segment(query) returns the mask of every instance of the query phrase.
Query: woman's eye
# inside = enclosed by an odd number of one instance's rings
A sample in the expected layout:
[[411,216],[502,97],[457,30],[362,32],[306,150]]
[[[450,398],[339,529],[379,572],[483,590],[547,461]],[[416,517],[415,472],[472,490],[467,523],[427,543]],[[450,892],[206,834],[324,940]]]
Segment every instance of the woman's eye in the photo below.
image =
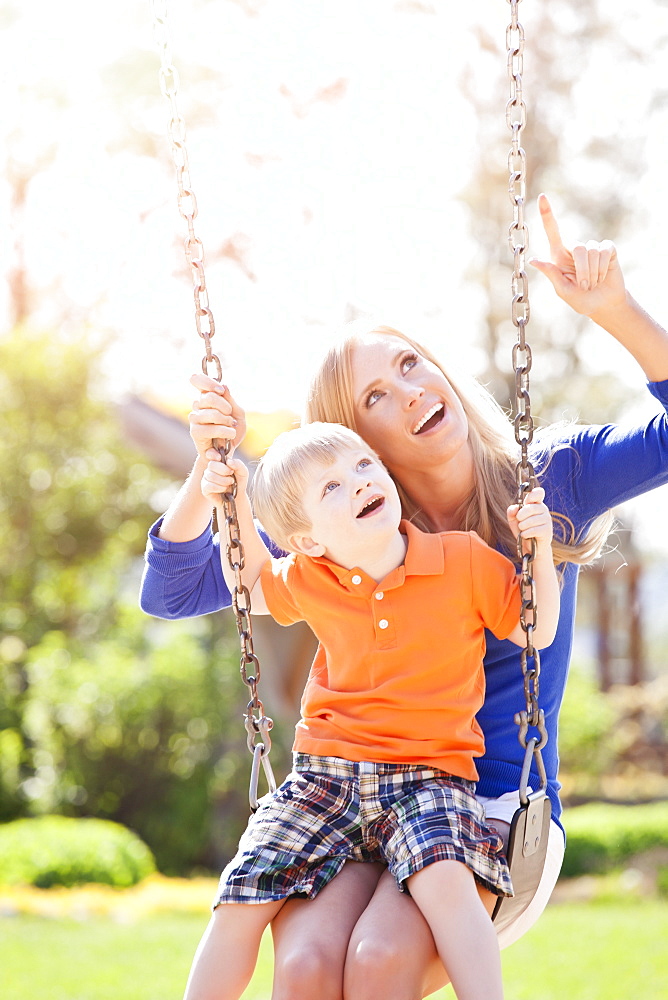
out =
[[366,399],[366,404],[365,404],[367,408],[373,406],[382,395],[381,391],[375,390],[370,392]]
[[401,370],[404,372],[409,370],[413,367],[418,363],[418,356],[414,353],[405,355],[402,359],[401,364]]

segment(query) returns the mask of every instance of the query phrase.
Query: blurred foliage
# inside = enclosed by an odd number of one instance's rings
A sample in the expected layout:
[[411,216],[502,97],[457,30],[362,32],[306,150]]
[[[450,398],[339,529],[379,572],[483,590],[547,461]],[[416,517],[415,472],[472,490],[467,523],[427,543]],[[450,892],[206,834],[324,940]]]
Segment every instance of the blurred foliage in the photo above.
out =
[[642,685],[616,685],[606,692],[600,690],[597,683],[574,665],[570,673],[559,721],[560,777],[563,786],[562,797],[567,804],[580,803],[590,799],[607,799],[618,802],[641,802],[657,798],[668,798],[668,676],[664,675]]
[[[24,658],[19,646],[31,647],[54,627],[83,644],[110,622],[110,602],[118,589],[119,573],[127,564],[128,558],[143,551],[147,520],[154,516],[148,500],[165,480],[134,452],[123,447],[111,406],[98,397],[97,367],[102,364],[101,355],[84,340],[66,341],[50,335],[30,336],[18,330],[0,340],[0,419],[5,430],[0,443],[0,470],[3,486],[0,502],[0,526],[5,558],[0,568],[3,631],[17,640],[4,645],[4,659],[20,666]],[[19,676],[12,687],[20,694]]]
[[562,873],[563,878],[590,873],[604,873],[623,866],[640,855],[659,850],[668,853],[668,802],[656,802],[643,805],[624,806],[607,803],[593,803],[566,810],[564,814],[564,825],[567,837],[566,851]]
[[[537,6],[527,38],[524,97],[529,109],[521,145],[526,149],[527,199],[531,206],[540,191],[550,194],[558,219],[565,211],[577,221],[577,234],[563,233],[567,244],[574,238],[616,239],[632,212],[627,186],[635,184],[643,154],[643,136],[639,133],[631,144],[620,142],[616,127],[604,132],[603,118],[598,132],[578,135],[568,125],[579,100],[586,96],[585,70],[594,44],[631,69],[644,55],[620,30],[614,14],[601,3],[582,4],[579,0],[562,0]],[[499,95],[508,94],[508,79],[496,37],[487,24],[474,27],[480,57],[470,63],[462,77],[462,90],[472,107],[478,139],[478,153],[460,197],[469,210],[470,231],[479,247],[469,275],[485,298],[481,338],[486,365],[478,374],[502,406],[510,406],[515,394],[514,371],[510,364],[510,346],[517,337],[510,316],[512,257],[506,237],[513,215],[505,184],[510,132],[499,127]],[[527,339],[534,351],[531,392],[533,415],[542,422],[578,418],[585,399],[587,422],[605,422],[629,399],[630,391],[621,379],[609,372],[591,371],[586,362],[590,322],[583,317],[555,309],[551,294],[538,310],[540,321],[528,324]],[[547,282],[527,266],[531,302],[547,290]],[[535,242],[540,258],[548,253],[546,239],[538,221],[530,236],[529,259]],[[646,115],[652,113],[652,93],[644,95]]]
[[0,445],[0,524],[5,556],[0,567],[0,821],[47,813],[109,818],[134,829],[150,845],[163,872],[187,872],[197,865],[216,868],[233,849],[248,815],[244,792],[249,758],[241,718],[247,695],[238,678],[238,650],[224,638],[230,624],[216,616],[194,622],[164,623],[146,617],[137,608],[137,590],[147,527],[156,516],[149,500],[162,504],[169,481],[123,444],[113,408],[98,395],[103,356],[83,339],[75,342],[17,332],[0,340],[0,419],[5,429]]
[[60,816],[47,816],[34,819],[21,819],[0,826],[0,885],[33,885],[40,888],[55,886],[69,887],[89,883],[98,883],[123,888],[133,886],[155,871],[155,862],[150,850],[135,834],[117,823],[96,819],[71,819]]
[[610,767],[619,748],[616,732],[618,714],[610,699],[601,693],[595,681],[574,667],[570,671],[559,720],[559,745],[561,770],[569,775],[584,774],[598,778]]

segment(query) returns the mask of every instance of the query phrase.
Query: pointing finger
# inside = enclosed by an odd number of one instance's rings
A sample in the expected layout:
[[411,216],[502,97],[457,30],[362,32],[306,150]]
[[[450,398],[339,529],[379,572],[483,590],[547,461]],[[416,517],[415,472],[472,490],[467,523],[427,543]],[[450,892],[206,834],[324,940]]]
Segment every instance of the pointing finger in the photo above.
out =
[[549,201],[545,194],[540,194],[538,200],[538,206],[540,213],[543,226],[553,255],[564,248],[559,228],[555,218]]

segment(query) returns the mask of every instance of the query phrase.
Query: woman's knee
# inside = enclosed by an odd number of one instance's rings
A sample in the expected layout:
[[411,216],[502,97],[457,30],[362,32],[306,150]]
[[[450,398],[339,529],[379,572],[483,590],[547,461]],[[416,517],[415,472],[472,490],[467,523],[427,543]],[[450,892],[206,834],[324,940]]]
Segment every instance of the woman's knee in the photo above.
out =
[[429,926],[409,895],[398,892],[392,876],[386,874],[382,878],[371,905],[365,912],[353,931],[347,952],[344,980],[344,997],[354,1000],[376,1000],[381,996],[386,1000],[418,1000],[443,985],[445,977]]
[[390,998],[396,996],[406,1000],[419,1000],[423,995],[421,986],[425,970],[419,961],[413,961],[414,956],[407,952],[401,941],[391,934],[386,937],[368,935],[351,940],[346,961],[344,979],[344,999],[349,1000],[375,1000],[379,997]]
[[276,954],[272,1000],[294,1000],[297,996],[301,1000],[342,1000],[343,992],[343,972],[342,963],[335,961],[325,942],[315,940],[307,942],[297,943],[294,948],[282,949]]

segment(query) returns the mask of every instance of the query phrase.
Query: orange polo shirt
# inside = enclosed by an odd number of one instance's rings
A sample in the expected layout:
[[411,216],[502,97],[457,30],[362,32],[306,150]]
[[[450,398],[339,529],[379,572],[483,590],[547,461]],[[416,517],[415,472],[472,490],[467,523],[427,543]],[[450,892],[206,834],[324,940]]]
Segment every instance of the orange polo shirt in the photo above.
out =
[[293,554],[267,563],[262,570],[262,587],[270,614],[284,626],[304,619],[320,641],[303,695],[294,749],[301,752],[350,760],[427,765],[474,781],[478,775],[473,760],[484,753],[483,735],[475,717],[484,700],[484,628],[505,639],[519,622],[520,596],[515,566],[506,558],[485,544],[474,532],[425,533],[403,520],[400,529],[407,537],[406,561],[377,583],[359,568],[348,570],[323,557],[313,558]]

